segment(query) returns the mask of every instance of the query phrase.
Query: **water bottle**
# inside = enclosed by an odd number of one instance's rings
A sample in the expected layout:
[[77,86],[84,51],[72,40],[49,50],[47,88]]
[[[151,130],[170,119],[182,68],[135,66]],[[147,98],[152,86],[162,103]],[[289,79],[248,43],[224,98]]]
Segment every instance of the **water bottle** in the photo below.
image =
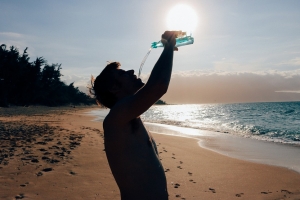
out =
[[[187,45],[192,44],[194,43],[194,39],[191,35],[189,36],[186,35],[186,32],[182,32],[176,39],[176,43],[175,47],[183,46]],[[144,64],[148,56],[153,48],[163,47],[164,46],[162,42],[160,41],[156,42],[154,42],[151,44],[151,48],[148,51],[146,55],[142,61],[142,62],[139,69],[138,77],[140,77],[141,72]]]
[[[185,46],[186,45],[193,44],[194,42],[194,38],[191,36],[187,36],[184,32],[184,34],[176,38],[176,43],[175,47]],[[151,44],[151,48],[155,48],[162,47],[164,46],[162,42],[160,41],[156,42],[154,42]]]

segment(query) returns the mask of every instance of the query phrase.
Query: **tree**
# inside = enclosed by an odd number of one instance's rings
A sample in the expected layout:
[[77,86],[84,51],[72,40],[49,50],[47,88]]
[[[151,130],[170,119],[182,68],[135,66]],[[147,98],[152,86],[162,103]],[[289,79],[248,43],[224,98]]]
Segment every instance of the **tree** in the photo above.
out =
[[159,105],[166,105],[166,102],[162,100],[159,100],[154,104]]
[[77,87],[75,88],[73,84],[67,85],[59,79],[62,75],[60,72],[61,68],[61,64],[53,64],[49,65],[43,57],[39,57],[33,62],[29,62],[30,58],[27,53],[27,47],[21,56],[18,49],[12,46],[7,50],[5,44],[2,44],[0,50],[0,106],[7,106],[10,104],[19,105],[42,104],[40,105],[54,106],[70,104],[92,104],[93,99],[81,91]]

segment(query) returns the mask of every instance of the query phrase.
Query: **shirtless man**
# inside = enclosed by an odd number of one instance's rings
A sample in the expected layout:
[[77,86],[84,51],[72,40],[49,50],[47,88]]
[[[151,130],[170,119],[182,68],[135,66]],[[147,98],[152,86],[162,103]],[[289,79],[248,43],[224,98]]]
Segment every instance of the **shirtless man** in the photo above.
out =
[[139,116],[148,109],[167,92],[171,76],[174,50],[178,50],[175,46],[176,43],[175,38],[181,32],[175,31],[166,31],[162,36],[162,41],[164,44],[164,49],[160,57],[154,67],[147,83],[145,84],[134,74],[134,70],[125,71],[119,68],[121,63],[116,62],[108,64],[96,79],[93,86],[93,90],[97,100],[101,104],[111,109],[103,123],[106,155],[113,175],[120,190],[122,200],[164,200],[168,198],[166,179],[163,166],[159,159],[155,141],[145,128]]

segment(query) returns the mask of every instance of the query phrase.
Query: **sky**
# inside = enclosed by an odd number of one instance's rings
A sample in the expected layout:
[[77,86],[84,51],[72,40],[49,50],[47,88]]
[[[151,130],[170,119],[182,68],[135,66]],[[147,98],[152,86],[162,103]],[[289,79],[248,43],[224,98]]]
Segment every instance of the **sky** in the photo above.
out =
[[[0,0],[0,44],[13,45],[21,52],[27,47],[32,62],[38,57],[44,57],[49,64],[56,63],[62,64],[62,80],[68,84],[72,82],[85,92],[91,75],[97,76],[105,66],[108,61],[120,61],[124,70],[134,69],[136,73],[152,42],[159,41],[162,33],[168,29],[166,20],[169,12],[175,5],[182,4],[190,6],[197,13],[197,27],[192,33],[195,40],[194,44],[182,47],[174,54],[173,71],[169,91],[161,98],[169,103],[224,103],[247,102],[286,101],[300,101],[300,1],[296,0],[253,0],[249,1],[233,0],[153,0],[149,1],[131,0],[124,1],[118,0],[95,0],[85,1],[74,0],[54,1],[46,0],[42,1],[34,0],[19,1],[15,0]],[[162,51],[161,48],[152,50],[143,68],[142,77],[145,82]]]

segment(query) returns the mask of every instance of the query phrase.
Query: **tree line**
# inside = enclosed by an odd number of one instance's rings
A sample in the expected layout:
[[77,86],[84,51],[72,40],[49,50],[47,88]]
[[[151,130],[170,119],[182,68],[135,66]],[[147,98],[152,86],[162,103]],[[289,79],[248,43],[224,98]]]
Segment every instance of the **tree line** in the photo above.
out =
[[11,105],[23,106],[36,105],[56,106],[65,105],[94,104],[95,100],[81,91],[76,87],[74,87],[74,82],[68,85],[61,81],[60,79],[62,75],[60,71],[62,69],[60,64],[53,64],[49,65],[43,57],[38,57],[32,62],[29,61],[30,58],[27,52],[27,47],[21,55],[18,49],[13,46],[8,48],[4,43],[0,47],[0,107],[5,107]]

